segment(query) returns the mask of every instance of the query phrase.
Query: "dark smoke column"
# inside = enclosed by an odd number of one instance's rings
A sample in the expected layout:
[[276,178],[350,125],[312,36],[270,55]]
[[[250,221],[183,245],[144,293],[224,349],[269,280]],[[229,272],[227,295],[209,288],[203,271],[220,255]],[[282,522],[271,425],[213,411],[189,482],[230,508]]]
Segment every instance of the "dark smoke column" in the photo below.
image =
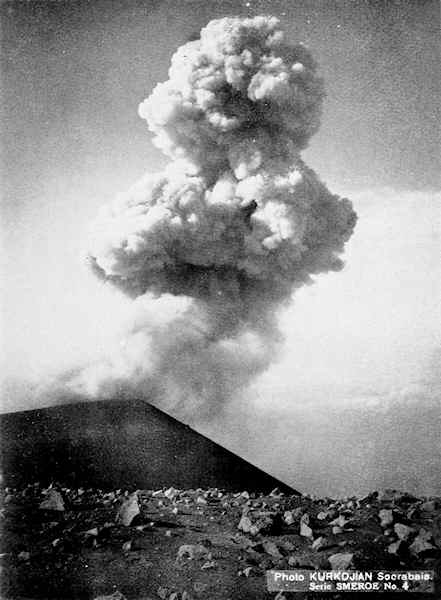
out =
[[149,98],[140,105],[139,111],[154,135],[156,144],[172,161],[161,174],[146,176],[113,205],[104,209],[97,220],[91,252],[95,272],[131,295],[137,307],[168,294],[185,299],[185,308],[167,324],[156,327],[142,318],[137,333],[145,327],[146,368],[141,375],[137,358],[136,379],[160,382],[164,395],[180,391],[181,400],[198,397],[206,402],[224,400],[269,364],[279,337],[272,317],[277,307],[290,299],[295,288],[310,281],[314,274],[342,269],[340,254],[357,221],[350,202],[330,193],[314,172],[303,163],[299,153],[318,129],[324,90],[311,55],[304,46],[287,41],[277,18],[259,17],[250,19],[228,18],[212,21],[201,32],[201,38],[181,46],[172,58],[168,81],[158,84]]

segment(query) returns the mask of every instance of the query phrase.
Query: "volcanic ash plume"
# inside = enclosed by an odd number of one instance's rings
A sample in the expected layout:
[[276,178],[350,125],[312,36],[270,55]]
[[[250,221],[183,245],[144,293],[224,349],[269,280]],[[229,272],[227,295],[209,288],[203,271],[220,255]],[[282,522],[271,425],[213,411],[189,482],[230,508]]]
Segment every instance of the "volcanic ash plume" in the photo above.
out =
[[173,56],[168,81],[158,84],[151,95],[139,106],[139,115],[145,119],[157,145],[172,161],[161,174],[146,176],[111,206],[103,209],[96,222],[90,255],[93,272],[133,297],[133,317],[120,354],[89,370],[85,378],[95,378],[95,389],[103,389],[112,381],[151,391],[166,404],[213,407],[228,398],[271,363],[281,339],[275,324],[275,310],[290,299],[294,288],[312,281],[313,274],[342,269],[340,255],[355,226],[356,217],[350,202],[330,193],[314,172],[303,163],[299,154],[318,128],[324,90],[311,55],[303,45],[288,43],[276,18],[258,17],[249,19],[229,18],[212,21],[201,31],[200,39],[181,46]]

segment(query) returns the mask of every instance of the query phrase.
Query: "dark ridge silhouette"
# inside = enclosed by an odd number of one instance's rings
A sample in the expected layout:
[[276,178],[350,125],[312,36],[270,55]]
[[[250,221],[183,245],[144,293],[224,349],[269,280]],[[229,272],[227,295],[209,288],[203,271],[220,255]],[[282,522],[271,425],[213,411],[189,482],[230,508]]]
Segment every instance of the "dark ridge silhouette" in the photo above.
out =
[[113,400],[76,403],[34,410],[10,413],[0,415],[0,429],[2,452],[2,471],[5,485],[12,487],[39,481],[45,484],[56,481],[72,486],[91,486],[104,488],[134,488],[155,489],[166,486],[181,488],[216,487],[230,491],[244,490],[267,493],[276,487],[286,493],[298,493],[287,485],[151,405],[141,400]]

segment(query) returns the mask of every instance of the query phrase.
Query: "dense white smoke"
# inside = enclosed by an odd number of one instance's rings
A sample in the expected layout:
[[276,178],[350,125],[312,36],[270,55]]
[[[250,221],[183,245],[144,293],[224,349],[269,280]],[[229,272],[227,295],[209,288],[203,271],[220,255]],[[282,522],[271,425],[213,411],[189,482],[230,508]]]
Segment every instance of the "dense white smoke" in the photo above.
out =
[[340,256],[357,220],[350,201],[331,194],[313,171],[304,164],[299,154],[318,127],[323,97],[323,85],[309,51],[302,45],[288,43],[277,19],[263,16],[249,19],[229,18],[212,21],[202,30],[200,39],[181,46],[173,57],[168,81],[158,84],[149,98],[140,105],[139,114],[146,120],[158,146],[173,160],[161,174],[145,176],[112,205],[102,210],[94,226],[90,255],[90,266],[99,277],[117,286],[133,298],[133,312],[123,346],[82,373],[79,382],[86,390],[102,392],[117,383],[155,392],[155,398],[172,407],[203,407],[210,412],[271,363],[280,343],[275,314],[278,307],[289,301],[295,288],[310,282],[315,274],[342,269]]

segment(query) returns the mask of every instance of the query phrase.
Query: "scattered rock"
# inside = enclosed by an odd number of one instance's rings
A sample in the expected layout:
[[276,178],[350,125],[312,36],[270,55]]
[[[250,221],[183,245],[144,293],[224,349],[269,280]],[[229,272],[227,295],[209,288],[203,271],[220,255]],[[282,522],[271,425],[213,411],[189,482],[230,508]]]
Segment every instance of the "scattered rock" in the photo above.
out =
[[137,491],[123,501],[117,513],[116,522],[121,524],[125,526],[130,526],[133,520],[136,516],[140,514],[140,509],[139,505]]
[[181,560],[187,558],[191,560],[198,558],[204,557],[209,553],[206,547],[201,544],[193,544],[195,545],[187,544],[183,544],[178,550],[177,556],[177,560]]
[[394,489],[390,489],[386,488],[378,493],[378,502],[390,503],[399,504],[411,504],[418,501],[418,499],[410,494],[399,491]]
[[396,490],[386,488],[386,489],[379,491],[377,497],[378,502],[391,502],[394,500],[398,493]]
[[316,550],[317,551],[324,547],[326,543],[326,541],[324,537],[318,537],[317,539],[313,541],[312,545],[312,549]]
[[441,516],[437,517],[439,518],[436,518],[433,524],[433,539],[435,544],[440,548],[441,548]]
[[425,552],[435,550],[435,546],[429,541],[433,538],[431,532],[426,530],[427,529],[421,528],[417,536],[409,548],[412,554],[419,555]]
[[435,500],[432,500],[424,502],[419,506],[420,510],[427,512],[432,512],[436,510],[437,506],[437,504]]
[[[3,563],[21,562],[22,571],[38,570],[40,561],[53,574],[68,572],[78,564],[85,568],[88,554],[84,547],[95,545],[93,555],[121,549],[114,561],[127,568],[131,565],[154,576],[159,561],[173,546],[180,575],[198,577],[202,580],[187,592],[182,592],[169,581],[158,579],[152,596],[170,600],[188,600],[212,597],[211,587],[219,584],[226,569],[241,576],[241,592],[252,595],[256,581],[245,579],[255,576],[262,577],[265,570],[293,568],[312,569],[346,569],[362,563],[369,568],[437,568],[441,545],[441,502],[438,498],[414,500],[411,496],[393,491],[380,496],[385,504],[381,505],[374,494],[361,500],[350,498],[339,500],[284,496],[278,493],[271,497],[245,492],[232,493],[215,490],[178,490],[172,487],[155,492],[144,490],[130,494],[120,490],[116,493],[87,488],[79,496],[76,489],[61,488],[58,484],[45,490],[46,497],[41,498],[41,486],[33,492],[12,489],[8,493],[13,499],[5,511],[4,518],[16,520],[29,505],[32,510],[45,502],[44,508],[58,496],[66,503],[66,514],[54,513],[36,521],[35,533],[43,535],[40,545],[31,546],[33,532],[26,532],[26,546],[18,546],[13,537],[10,548],[17,548]],[[123,600],[120,591],[94,600]],[[117,523],[136,528],[126,529],[106,520],[114,509]],[[174,544],[175,529],[183,538],[181,544]],[[349,522],[357,532],[347,536]],[[100,576],[100,586],[108,575],[106,569]],[[145,518],[134,522],[141,511]],[[157,589],[161,581],[170,586]],[[180,514],[179,524],[174,515]]]
[[394,526],[394,530],[397,536],[400,540],[407,541],[408,539],[414,531],[414,529],[404,524],[400,523],[396,523]]
[[259,517],[253,522],[248,514],[243,514],[238,525],[238,529],[242,530],[244,533],[248,533],[253,536],[257,535],[259,533],[269,533],[273,527],[274,521],[272,517],[268,515],[263,515]]
[[403,541],[404,540],[397,540],[389,545],[387,548],[388,553],[390,554],[394,554],[396,555],[402,553],[403,550],[406,546]]
[[283,518],[285,522],[288,526],[293,524],[295,521],[292,511],[285,511],[284,514]]
[[383,529],[387,528],[387,527],[393,523],[394,518],[392,509],[383,509],[379,511],[380,524]]
[[45,510],[61,511],[65,511],[65,507],[63,499],[61,495],[58,491],[54,489],[50,489],[47,494],[47,498],[40,503],[39,508]]
[[312,539],[313,537],[313,531],[309,525],[310,520],[308,514],[303,514],[300,520],[300,535],[307,538]]
[[170,500],[172,500],[177,496],[178,492],[179,491],[172,487],[170,487],[164,492],[164,496]]
[[300,535],[309,539],[312,539],[313,537],[313,530],[305,523],[301,523],[300,526]]
[[374,491],[360,498],[358,501],[360,505],[365,504],[363,505],[370,504],[375,501],[378,497],[378,492]]
[[263,542],[262,546],[266,553],[276,558],[282,558],[283,556],[274,542],[270,541],[266,541],[264,542]]
[[27,551],[21,551],[18,555],[18,559],[24,561],[29,561],[30,559],[30,553]]
[[117,590],[111,594],[107,595],[101,595],[95,598],[94,600],[127,600],[125,596],[120,592]]
[[304,550],[297,550],[295,553],[288,557],[288,563],[290,567],[305,569],[327,568],[327,561],[326,557],[320,556],[313,550],[309,548]]
[[238,529],[243,531],[245,533],[250,533],[253,526],[251,519],[247,516],[243,515],[238,525]]
[[341,514],[335,519],[330,522],[330,525],[336,526],[342,529],[343,529],[348,522],[349,522],[344,515]]
[[419,516],[420,516],[420,511],[419,507],[413,506],[412,506],[407,510],[406,514],[406,518],[409,520],[411,520]]
[[353,553],[337,553],[328,557],[329,564],[333,570],[344,570],[348,569],[351,565],[353,560]]
[[302,507],[298,507],[294,509],[291,512],[294,519],[297,520],[301,518],[304,512],[304,510]]
[[274,563],[273,559],[268,556],[267,555],[264,559],[259,562],[258,566],[261,571],[265,571],[270,569],[274,567]]

